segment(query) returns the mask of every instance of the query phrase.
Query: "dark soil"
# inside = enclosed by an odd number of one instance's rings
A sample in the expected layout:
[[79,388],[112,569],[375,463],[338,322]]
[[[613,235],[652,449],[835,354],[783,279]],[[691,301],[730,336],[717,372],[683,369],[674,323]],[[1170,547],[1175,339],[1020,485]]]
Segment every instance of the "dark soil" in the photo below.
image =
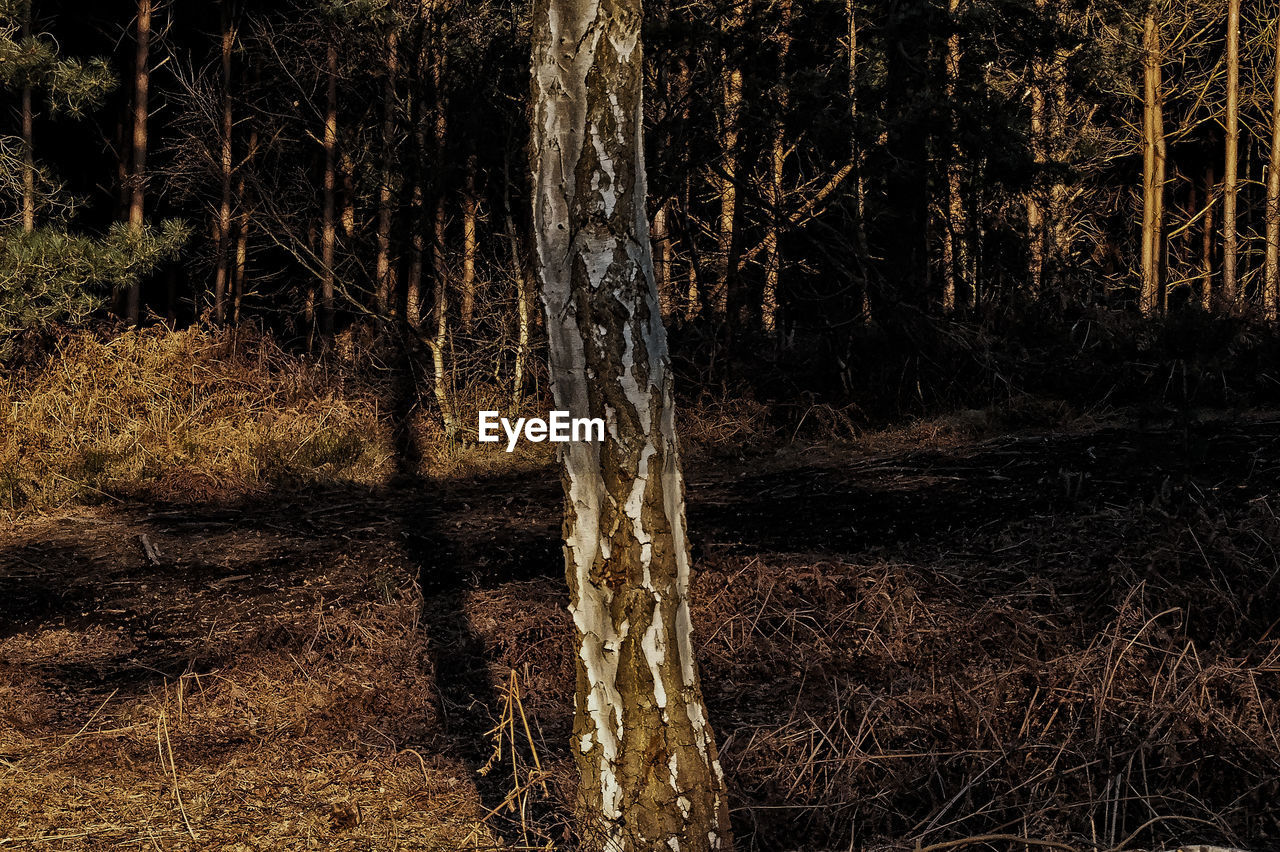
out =
[[[1159,848],[1193,840],[1280,849],[1280,562],[1277,558],[1280,420],[1262,416],[1000,436],[921,451],[826,445],[743,461],[703,461],[689,465],[689,519],[700,569],[697,606],[707,697],[719,735],[742,849],[850,849],[933,844],[979,834],[1050,839],[1080,850]],[[0,538],[0,848],[323,849],[446,849],[508,841],[566,844],[572,669],[559,543],[560,484],[550,470],[540,475],[458,482],[407,481],[381,491],[340,485],[222,504],[107,504],[26,521]],[[532,728],[483,776],[513,669]],[[552,783],[517,812],[499,806],[535,755]],[[1028,848],[998,838],[972,848]]]

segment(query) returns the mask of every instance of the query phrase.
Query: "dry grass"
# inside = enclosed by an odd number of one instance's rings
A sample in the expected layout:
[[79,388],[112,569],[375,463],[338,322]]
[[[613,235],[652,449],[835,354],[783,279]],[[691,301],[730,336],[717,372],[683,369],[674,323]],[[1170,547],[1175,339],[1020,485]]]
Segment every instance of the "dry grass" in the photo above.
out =
[[[197,332],[67,340],[49,363],[3,379],[5,494],[25,515],[0,534],[0,849],[435,849],[572,846],[568,823],[574,783],[569,738],[573,666],[558,545],[559,486],[540,457],[441,447],[433,411],[415,395],[400,401],[393,369],[353,356],[310,365],[257,338]],[[695,608],[706,689],[731,786],[735,825],[745,850],[1053,848],[1092,852],[1170,848],[1196,839],[1264,851],[1280,839],[1280,607],[1279,519],[1280,429],[1275,422],[1199,421],[1157,431],[1106,427],[1063,405],[1017,401],[875,433],[858,433],[850,412],[818,407],[781,428],[750,402],[698,404],[681,417],[692,445],[689,519],[700,546]],[[837,436],[841,439],[737,464],[722,454],[724,434],[735,444]],[[396,480],[406,430],[424,451],[418,471],[476,477]],[[502,408],[500,395],[480,388],[463,393],[467,405]],[[1071,431],[991,437],[1066,422]],[[162,556],[154,565],[136,543],[145,533]]]
[[367,389],[353,388],[336,369],[307,364],[280,351],[268,338],[244,332],[169,331],[156,329],[101,341],[85,333],[63,338],[45,363],[0,378],[0,408],[4,418],[0,454],[0,511],[133,496],[213,498],[247,493],[267,483],[324,479],[377,480],[387,468],[392,452],[387,430],[378,426],[379,398]]

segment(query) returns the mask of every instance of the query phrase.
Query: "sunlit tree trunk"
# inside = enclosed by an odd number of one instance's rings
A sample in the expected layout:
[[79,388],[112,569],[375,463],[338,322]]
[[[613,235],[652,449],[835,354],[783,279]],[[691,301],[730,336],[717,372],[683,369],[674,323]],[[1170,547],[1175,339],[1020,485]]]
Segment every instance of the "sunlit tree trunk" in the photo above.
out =
[[690,555],[685,524],[683,482],[674,420],[672,378],[657,296],[647,218],[643,142],[641,0],[536,0],[533,16],[533,105],[531,164],[535,176],[534,228],[549,340],[549,363],[556,406],[578,417],[603,417],[609,425],[603,441],[559,444],[565,494],[565,556],[577,648],[576,712],[572,747],[581,775],[579,794],[584,848],[621,852],[661,850],[704,852],[731,847],[725,791],[700,685],[689,614]]
[[744,25],[746,0],[730,0],[724,27],[727,46],[722,53],[721,103],[723,112],[720,130],[721,156],[719,183],[719,218],[716,263],[717,280],[714,291],[703,295],[711,298],[711,312],[716,319],[728,320],[730,310],[738,307],[734,302],[737,287],[738,217],[738,194],[737,189],[743,100],[743,73],[733,52]]
[[963,190],[963,178],[964,172],[961,149],[957,138],[959,131],[958,89],[962,56],[958,26],[959,0],[949,0],[950,24],[952,31],[948,38],[946,65],[946,98],[951,115],[950,142],[947,163],[947,220],[943,235],[944,258],[943,263],[944,284],[943,309],[949,312],[956,308],[960,291],[970,294],[966,279],[969,266],[968,229],[967,212]]
[[445,88],[447,45],[441,6],[438,0],[427,0],[426,8],[432,48],[431,72],[434,109],[432,165],[436,176],[434,189],[435,205],[432,227],[431,253],[433,278],[433,311],[434,335],[430,344],[433,361],[433,389],[447,440],[452,445],[459,433],[459,427],[453,408],[447,354],[449,342],[448,312],[449,306],[449,274],[445,255],[446,239],[446,213],[443,174],[446,153],[448,126],[448,104]]
[[532,300],[532,290],[520,234],[516,226],[510,198],[510,154],[504,161],[504,188],[503,193],[505,220],[510,248],[512,270],[516,286],[517,345],[513,370],[512,393],[512,405],[517,411],[523,397],[530,351]]
[[[133,100],[132,167],[130,181],[129,227],[139,233],[144,227],[145,201],[146,162],[148,145],[149,87],[150,78],[149,53],[152,22],[152,0],[139,0],[136,27],[136,44]],[[140,322],[141,300],[141,285],[135,282],[128,287],[125,303],[125,318],[128,323],[136,325]]]
[[319,330],[326,343],[333,331],[333,317],[335,284],[336,214],[338,110],[337,86],[338,78],[338,56],[337,33],[332,31],[328,35],[327,64],[327,97],[323,144],[325,157],[322,238],[322,274],[319,304]]
[[1275,24],[1276,38],[1273,61],[1271,129],[1272,133],[1266,184],[1266,247],[1264,297],[1264,315],[1270,321],[1277,320],[1280,309],[1280,20]]
[[1140,309],[1143,314],[1150,315],[1159,311],[1162,284],[1161,265],[1161,252],[1163,237],[1163,190],[1165,175],[1165,146],[1163,122],[1161,68],[1162,56],[1155,5],[1153,1],[1148,6],[1144,22],[1144,103],[1143,136],[1143,204]]
[[781,244],[782,224],[785,218],[783,211],[783,180],[786,156],[786,139],[784,118],[790,106],[790,94],[786,80],[787,65],[792,41],[791,29],[792,7],[791,0],[782,0],[774,7],[778,22],[778,84],[777,113],[774,117],[770,152],[768,193],[771,210],[765,240],[765,279],[761,305],[761,328],[767,334],[774,337],[777,333],[778,291],[781,275],[782,261]]
[[[1045,61],[1035,57],[1030,64],[1031,77],[1029,90],[1031,103],[1030,124],[1030,146],[1033,160],[1036,167],[1035,181],[1027,194],[1026,211],[1028,230],[1028,281],[1030,294],[1034,297],[1040,297],[1042,290],[1046,251],[1046,238],[1043,207],[1041,203],[1040,180],[1047,160],[1046,117],[1047,110],[1046,73]],[[1047,20],[1047,0],[1036,0],[1036,7],[1041,18]]]
[[214,293],[214,321],[219,324],[225,321],[226,309],[225,305],[232,274],[232,251],[233,127],[232,64],[235,34],[232,21],[232,13],[228,3],[223,1],[223,30],[221,36],[222,101],[220,166],[221,174],[221,197],[218,220],[217,258]]
[[[20,98],[23,188],[22,195],[22,219],[24,234],[34,232],[36,217],[35,211],[36,201],[34,150],[34,123],[33,88],[28,82],[21,87]],[[20,10],[22,18],[21,25],[21,35],[24,40],[30,36],[31,18],[33,14],[32,3],[28,2]]]
[[377,248],[375,271],[375,306],[381,314],[391,313],[395,291],[394,270],[391,257],[391,241],[393,224],[396,106],[396,92],[398,69],[398,32],[393,26],[388,33],[386,47],[386,74],[383,91],[383,112],[381,130],[381,171],[379,181],[378,219],[376,232]]
[[676,298],[672,291],[671,270],[671,243],[668,204],[664,202],[654,214],[652,229],[652,241],[654,252],[655,272],[659,296],[659,302],[664,318],[672,317],[676,311]]
[[478,202],[476,192],[476,171],[477,165],[475,153],[467,157],[465,171],[462,204],[463,244],[462,271],[459,284],[460,294],[460,315],[463,329],[468,332],[472,331],[476,297],[476,261],[478,248],[477,231]]
[[28,85],[21,89],[21,128],[23,145],[22,162],[23,183],[22,212],[23,231],[30,234],[35,229],[35,185],[33,96],[32,87]]
[[1240,0],[1228,0],[1227,39],[1227,81],[1225,127],[1225,164],[1224,175],[1222,300],[1228,310],[1234,310],[1238,301],[1237,261],[1237,222],[1238,166],[1239,28]]

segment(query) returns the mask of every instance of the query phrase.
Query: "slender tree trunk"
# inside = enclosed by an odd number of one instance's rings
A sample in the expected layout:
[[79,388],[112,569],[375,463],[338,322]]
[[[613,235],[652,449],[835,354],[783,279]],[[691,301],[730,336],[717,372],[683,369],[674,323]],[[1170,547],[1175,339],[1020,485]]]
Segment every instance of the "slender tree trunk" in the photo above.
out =
[[460,284],[460,314],[463,329],[469,333],[473,327],[476,292],[477,226],[478,204],[476,192],[476,155],[472,154],[467,157],[465,171],[462,204],[463,234],[463,246],[462,269]]
[[411,192],[412,230],[410,241],[410,255],[406,273],[405,302],[405,323],[414,330],[421,327],[422,291],[425,245],[424,235],[426,224],[424,192],[420,176],[415,179]]
[[1239,57],[1239,28],[1240,0],[1228,0],[1227,39],[1227,80],[1225,132],[1224,206],[1223,215],[1223,272],[1221,290],[1223,301],[1228,311],[1235,311],[1239,300],[1237,273],[1237,221],[1239,137],[1238,124]]
[[[848,39],[847,56],[848,90],[851,130],[850,140],[851,158],[854,168],[854,186],[855,242],[859,257],[865,266],[869,256],[866,228],[866,217],[864,156],[858,134],[859,114],[858,69],[858,24],[856,0],[846,0],[847,35]],[[864,279],[860,294],[863,321],[869,322],[873,319],[869,282]]]
[[[743,101],[743,73],[731,49],[726,47],[722,53],[723,66],[721,83],[723,116],[720,130],[721,142],[721,174],[719,180],[719,198],[720,204],[717,249],[717,279],[714,292],[706,294],[711,297],[712,315],[718,320],[729,320],[730,311],[736,309],[738,235],[737,230],[738,208],[737,181],[740,156],[740,142]],[[744,25],[746,0],[731,0],[725,25],[726,41],[734,45],[740,37]]]
[[777,112],[773,123],[770,156],[768,193],[771,210],[765,240],[765,280],[761,303],[761,326],[763,331],[772,337],[777,337],[778,292],[782,265],[781,238],[784,219],[783,207],[783,182],[786,154],[786,139],[784,118],[790,108],[790,93],[786,79],[787,67],[792,41],[791,28],[792,0],[780,0],[775,9],[778,20],[778,95]]
[[672,317],[676,314],[676,297],[672,290],[671,271],[671,238],[670,233],[668,203],[664,201],[658,208],[653,217],[652,234],[652,241],[655,257],[655,272],[659,295],[659,303],[665,320]]
[[[150,80],[149,53],[152,22],[152,0],[139,0],[136,28],[136,45],[133,102],[132,156],[131,192],[129,210],[129,227],[139,233],[144,227],[145,202],[146,160],[148,147],[149,85]],[[135,326],[140,322],[141,308],[141,284],[136,282],[127,289],[125,307],[125,318],[128,323]]]
[[1161,265],[1161,251],[1163,231],[1164,138],[1162,106],[1162,83],[1161,79],[1162,57],[1155,3],[1148,4],[1144,25],[1144,137],[1142,257],[1140,309],[1144,315],[1151,315],[1159,311],[1162,284]]
[[323,143],[325,156],[323,221],[322,228],[322,274],[319,304],[319,330],[326,345],[333,332],[334,325],[335,261],[336,237],[336,208],[338,128],[338,103],[337,90],[339,57],[336,31],[328,33],[327,65],[327,99]]
[[383,118],[381,130],[382,165],[379,183],[378,220],[376,235],[377,249],[375,273],[376,284],[375,303],[377,311],[382,314],[389,314],[393,310],[395,286],[394,269],[391,258],[391,241],[393,222],[396,107],[396,94],[398,70],[398,32],[393,26],[388,33],[387,40],[386,76],[384,82],[383,101]]
[[1266,185],[1266,247],[1264,297],[1264,314],[1266,319],[1273,322],[1280,318],[1280,247],[1280,21],[1276,22],[1276,38],[1273,61],[1271,130],[1272,134]]
[[434,41],[431,70],[434,99],[433,164],[436,177],[434,189],[435,203],[431,249],[434,284],[433,316],[435,332],[431,345],[434,376],[433,389],[440,412],[447,442],[452,445],[459,433],[459,427],[453,408],[446,354],[449,342],[448,313],[449,274],[445,255],[446,229],[445,188],[443,178],[448,132],[448,102],[445,89],[447,46],[441,6],[437,0],[429,0],[428,20]]
[[[240,210],[237,230],[236,251],[233,285],[233,301],[232,322],[236,325],[240,323],[241,309],[247,286],[247,269],[248,247],[253,211],[244,170],[242,169],[238,180],[237,195]],[[259,138],[257,128],[251,128],[249,135],[246,163],[256,156]]]
[[[1036,57],[1031,63],[1031,84],[1030,147],[1036,170],[1033,184],[1028,193],[1026,202],[1028,230],[1028,275],[1030,295],[1037,299],[1042,293],[1046,251],[1046,238],[1043,207],[1041,203],[1040,182],[1047,160],[1046,118],[1047,108],[1046,81],[1046,62]],[[1043,20],[1047,20],[1047,0],[1036,0],[1037,12]]]
[[1202,308],[1207,311],[1211,309],[1213,302],[1212,278],[1213,274],[1212,260],[1213,242],[1215,234],[1214,216],[1216,179],[1213,164],[1208,164],[1205,171],[1204,184],[1205,213],[1203,217],[1201,255],[1201,300]]
[[226,312],[225,304],[232,272],[232,243],[233,133],[232,63],[235,34],[232,23],[232,13],[228,3],[223,1],[223,30],[221,40],[221,59],[223,90],[220,163],[222,184],[218,223],[217,262],[215,277],[214,308],[214,321],[218,324],[224,323]]
[[962,56],[958,23],[960,0],[949,0],[948,7],[952,31],[948,38],[946,66],[946,96],[950,113],[950,140],[947,164],[947,220],[943,235],[944,243],[944,283],[943,306],[946,312],[954,311],[961,297],[971,299],[973,294],[967,278],[970,262],[968,240],[968,221],[964,190],[964,167],[961,148],[958,141],[960,114],[957,102]]
[[674,421],[672,377],[656,290],[645,201],[640,0],[617,0],[606,8],[593,0],[537,0],[533,17],[533,115],[531,153],[535,181],[534,228],[549,340],[549,361],[556,406],[576,417],[602,417],[609,423],[603,441],[559,444],[566,498],[565,537],[566,570],[578,649],[574,753],[581,775],[579,794],[585,848],[624,852],[666,849],[693,852],[728,849],[732,845],[724,785],[702,694],[689,616],[690,557],[685,522],[683,481]]
[[35,195],[34,136],[33,103],[32,86],[24,85],[21,92],[21,127],[23,146],[22,162],[23,180],[22,217],[24,234],[34,232],[36,219],[35,212],[36,201]]
[[[22,217],[24,233],[31,234],[35,228],[36,188],[35,184],[33,88],[28,82],[21,87],[20,99],[21,129],[23,146],[22,159],[23,188],[22,201]],[[31,20],[34,10],[30,1],[21,8],[21,35],[24,40],[30,36]]]
[[512,269],[516,287],[517,333],[517,345],[513,372],[512,401],[513,409],[518,409],[523,397],[530,351],[532,292],[520,232],[516,226],[510,198],[511,179],[510,174],[510,153],[504,161],[504,183],[503,196],[506,225],[509,241]]

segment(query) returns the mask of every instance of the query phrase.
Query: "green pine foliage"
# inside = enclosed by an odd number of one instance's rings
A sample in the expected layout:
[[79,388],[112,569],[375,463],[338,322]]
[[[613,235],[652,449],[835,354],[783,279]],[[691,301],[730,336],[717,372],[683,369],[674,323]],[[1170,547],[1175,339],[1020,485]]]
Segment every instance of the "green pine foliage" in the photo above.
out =
[[[71,226],[79,203],[48,170],[29,160],[23,139],[0,135],[0,361],[6,357],[19,335],[57,323],[84,322],[102,303],[111,289],[129,286],[151,272],[163,261],[175,256],[189,237],[189,229],[181,222],[169,220],[137,231],[119,223],[102,236],[77,233]],[[117,82],[104,60],[69,60],[60,58],[53,40],[39,35],[23,35],[25,21],[30,22],[30,4],[24,0],[0,0],[0,89],[13,93],[29,87],[34,97],[53,114],[74,119],[99,106]],[[29,168],[35,188],[36,228],[28,233],[22,225],[23,193]]]

